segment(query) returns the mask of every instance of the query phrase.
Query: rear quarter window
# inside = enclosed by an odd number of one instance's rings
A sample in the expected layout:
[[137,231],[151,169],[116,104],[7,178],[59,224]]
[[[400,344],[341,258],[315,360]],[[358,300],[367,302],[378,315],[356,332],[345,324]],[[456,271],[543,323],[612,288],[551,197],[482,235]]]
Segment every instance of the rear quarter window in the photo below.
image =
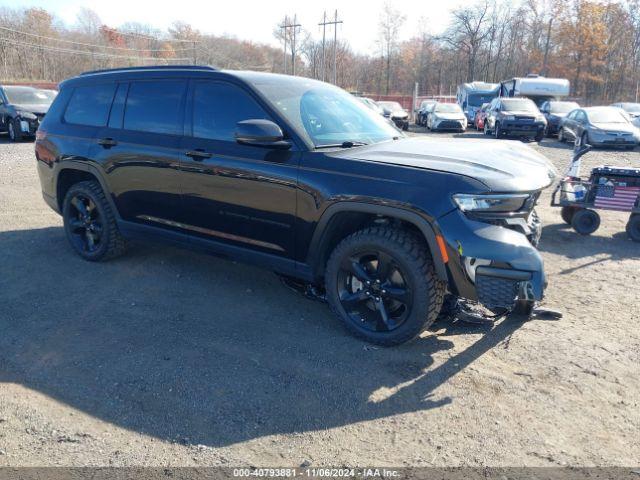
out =
[[112,101],[116,88],[116,83],[109,83],[85,86],[81,86],[74,88],[72,95],[64,114],[64,121],[67,123],[99,127],[106,126]]

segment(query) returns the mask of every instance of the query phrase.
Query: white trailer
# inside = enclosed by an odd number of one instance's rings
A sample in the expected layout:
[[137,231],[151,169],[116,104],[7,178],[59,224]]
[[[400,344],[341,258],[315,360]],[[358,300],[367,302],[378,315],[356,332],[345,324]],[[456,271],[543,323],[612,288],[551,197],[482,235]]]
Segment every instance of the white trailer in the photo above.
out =
[[558,100],[570,94],[570,83],[568,79],[554,78],[548,78],[537,75],[529,75],[526,77],[518,77],[501,82],[499,92],[500,96],[505,97],[526,97],[532,100],[539,106],[547,100]]

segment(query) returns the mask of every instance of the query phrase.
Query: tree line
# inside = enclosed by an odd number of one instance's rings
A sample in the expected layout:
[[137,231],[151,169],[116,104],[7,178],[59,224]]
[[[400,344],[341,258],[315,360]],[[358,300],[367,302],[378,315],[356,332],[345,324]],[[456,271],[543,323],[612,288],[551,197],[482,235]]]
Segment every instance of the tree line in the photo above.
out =
[[295,60],[296,74],[321,79],[323,68],[327,79],[332,79],[334,50],[336,57],[336,81],[342,88],[372,94],[411,94],[417,82],[421,95],[446,95],[454,92],[458,84],[474,80],[493,82],[533,73],[571,80],[572,96],[586,103],[599,103],[637,99],[640,76],[640,0],[601,1],[593,0],[478,0],[453,11],[446,29],[437,35],[427,19],[422,19],[418,33],[408,40],[399,39],[407,18],[389,3],[380,12],[377,40],[372,54],[357,53],[345,38],[326,38],[323,63],[322,41],[302,28],[296,31],[296,42],[292,41],[293,29],[285,30],[274,24],[274,36],[283,44],[287,42],[287,52],[272,46],[229,37],[203,33],[182,22],[176,22],[164,32],[142,23],[130,22],[115,28],[104,25],[96,13],[86,8],[81,9],[74,24],[69,27],[43,8],[0,9],[0,74],[4,80],[35,81],[58,81],[86,70],[143,64],[202,63],[230,69],[248,69],[282,73],[286,61],[288,73]]

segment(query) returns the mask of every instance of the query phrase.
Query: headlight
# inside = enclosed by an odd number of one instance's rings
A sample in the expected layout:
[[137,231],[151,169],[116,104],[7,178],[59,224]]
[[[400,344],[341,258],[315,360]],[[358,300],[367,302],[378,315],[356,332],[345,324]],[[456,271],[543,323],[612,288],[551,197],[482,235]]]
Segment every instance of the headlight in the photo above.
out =
[[22,118],[25,119],[30,120],[34,120],[37,118],[36,115],[30,112],[24,111],[17,111],[17,115]]
[[515,116],[513,115],[508,115],[503,118],[506,120],[515,120]]
[[459,209],[465,212],[515,212],[522,208],[529,197],[529,194],[454,194],[453,199]]

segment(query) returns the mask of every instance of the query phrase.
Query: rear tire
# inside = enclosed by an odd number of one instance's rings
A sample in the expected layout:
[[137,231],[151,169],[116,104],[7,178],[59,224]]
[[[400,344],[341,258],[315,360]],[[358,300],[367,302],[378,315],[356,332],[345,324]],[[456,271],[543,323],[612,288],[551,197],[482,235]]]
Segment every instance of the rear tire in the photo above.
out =
[[105,261],[116,257],[124,253],[126,249],[126,242],[119,232],[114,213],[99,183],[95,181],[83,181],[71,186],[65,196],[62,210],[65,232],[69,242],[78,255],[89,261]]
[[560,212],[561,216],[561,217],[566,224],[571,225],[574,214],[579,210],[579,207],[565,206],[563,207],[562,207]]
[[596,211],[588,209],[580,209],[574,213],[571,223],[574,230],[581,235],[589,235],[595,232],[599,228],[600,222],[600,216]]
[[426,246],[418,237],[404,230],[386,227],[371,227],[352,234],[340,242],[329,257],[325,274],[327,298],[330,308],[343,323],[349,332],[369,342],[385,346],[398,345],[416,337],[436,320],[441,309],[445,292],[445,283],[438,278]]
[[631,215],[628,222],[626,226],[626,231],[628,235],[632,240],[636,242],[640,242],[640,214],[635,213]]

